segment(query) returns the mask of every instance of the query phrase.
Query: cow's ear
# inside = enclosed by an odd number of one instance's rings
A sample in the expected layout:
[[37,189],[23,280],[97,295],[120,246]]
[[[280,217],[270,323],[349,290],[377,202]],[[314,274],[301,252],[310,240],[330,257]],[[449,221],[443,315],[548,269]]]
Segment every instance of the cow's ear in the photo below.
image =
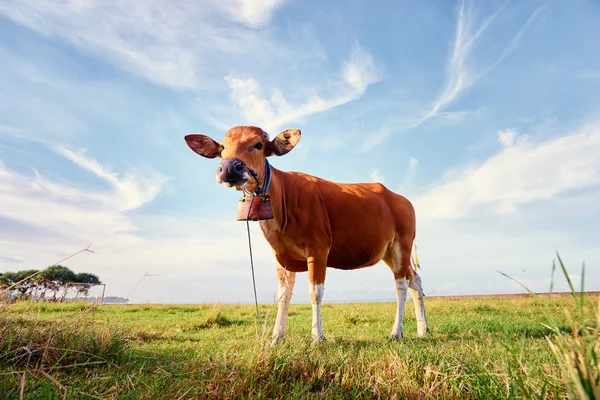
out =
[[221,145],[209,137],[205,135],[199,134],[189,134],[185,136],[185,140],[187,144],[193,151],[202,156],[206,158],[211,158],[220,157],[222,149]]
[[274,154],[278,156],[284,155],[290,151],[296,146],[300,139],[301,135],[301,131],[298,129],[286,129],[278,134],[272,141],[268,142],[268,145],[265,151],[265,155],[270,156]]

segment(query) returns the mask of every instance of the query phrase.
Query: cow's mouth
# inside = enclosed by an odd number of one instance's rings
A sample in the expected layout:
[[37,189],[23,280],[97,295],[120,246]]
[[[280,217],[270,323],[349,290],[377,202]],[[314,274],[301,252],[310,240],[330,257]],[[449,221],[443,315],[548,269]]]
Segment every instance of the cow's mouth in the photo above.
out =
[[229,188],[233,187],[240,188],[244,187],[248,181],[248,179],[240,179],[236,180],[225,180],[221,183],[224,185]]

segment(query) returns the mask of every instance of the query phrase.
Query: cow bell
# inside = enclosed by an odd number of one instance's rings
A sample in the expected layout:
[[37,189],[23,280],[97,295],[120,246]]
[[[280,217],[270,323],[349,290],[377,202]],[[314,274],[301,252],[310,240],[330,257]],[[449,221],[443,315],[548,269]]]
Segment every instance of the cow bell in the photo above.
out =
[[260,195],[243,197],[239,198],[237,213],[237,221],[244,221],[248,220],[253,221],[273,219],[274,217],[273,211],[269,195],[265,194]]

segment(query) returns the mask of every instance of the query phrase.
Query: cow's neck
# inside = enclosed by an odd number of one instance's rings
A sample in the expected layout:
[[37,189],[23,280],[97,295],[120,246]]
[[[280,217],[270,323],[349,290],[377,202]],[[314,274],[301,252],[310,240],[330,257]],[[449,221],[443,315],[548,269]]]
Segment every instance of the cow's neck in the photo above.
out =
[[287,225],[288,218],[287,213],[285,190],[286,184],[288,180],[286,180],[286,172],[277,169],[271,166],[271,180],[268,194],[270,197],[273,210],[274,218],[269,220],[263,220],[260,225],[263,230],[284,232]]

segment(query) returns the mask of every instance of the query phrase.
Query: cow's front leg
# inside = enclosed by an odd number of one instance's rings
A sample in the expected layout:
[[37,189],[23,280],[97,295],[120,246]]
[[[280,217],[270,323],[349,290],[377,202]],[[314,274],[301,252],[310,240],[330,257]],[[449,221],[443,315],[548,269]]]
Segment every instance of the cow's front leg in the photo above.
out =
[[324,291],[324,285],[326,269],[326,255],[314,255],[307,258],[308,267],[309,289],[309,295],[312,305],[312,327],[311,332],[313,341],[319,342],[325,339],[322,323],[321,311],[321,307]]
[[296,273],[285,270],[283,266],[278,261],[277,265],[278,287],[278,297],[277,295],[278,309],[275,324],[272,337],[272,345],[276,345],[280,339],[284,337],[286,329],[286,324],[289,306],[294,286]]

